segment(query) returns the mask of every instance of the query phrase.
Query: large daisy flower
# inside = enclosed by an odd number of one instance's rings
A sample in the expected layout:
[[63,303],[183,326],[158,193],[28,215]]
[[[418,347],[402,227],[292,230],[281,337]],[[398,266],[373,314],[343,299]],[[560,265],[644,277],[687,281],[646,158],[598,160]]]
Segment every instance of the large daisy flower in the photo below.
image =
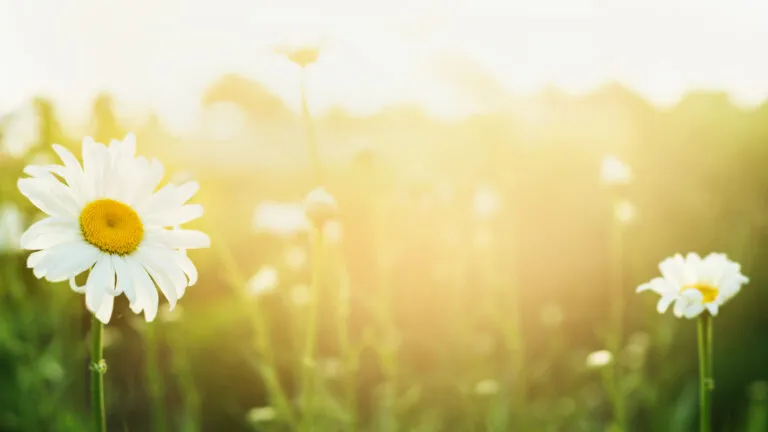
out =
[[[82,143],[82,167],[73,154],[59,145],[52,145],[64,165],[29,165],[24,170],[31,177],[19,179],[18,184],[21,193],[48,216],[30,227],[19,240],[22,248],[35,251],[28,258],[27,264],[38,278],[44,278],[52,282],[69,281],[71,288],[78,293],[84,293],[87,307],[102,323],[107,323],[112,315],[114,297],[124,292],[134,313],[144,312],[145,319],[150,322],[157,314],[159,298],[156,287],[160,289],[172,308],[188,287],[197,281],[197,270],[186,254],[187,249],[209,247],[209,237],[202,232],[180,229],[180,225],[200,217],[204,211],[201,205],[186,203],[199,189],[197,182],[188,182],[178,186],[170,184],[156,190],[163,176],[163,166],[157,161],[135,156],[135,137],[129,133],[123,141],[113,140],[108,147],[86,136]],[[90,271],[85,284],[78,287],[74,277],[86,271]]]
[[729,260],[725,254],[713,253],[703,258],[694,253],[690,253],[685,257],[679,254],[666,259],[658,265],[663,277],[658,277],[638,287],[637,292],[652,290],[661,296],[657,306],[658,313],[663,313],[674,303],[673,309],[675,316],[680,317],[694,318],[706,310],[713,315],[717,315],[720,307],[738,293],[743,285],[750,281],[741,272],[741,268],[739,264]]

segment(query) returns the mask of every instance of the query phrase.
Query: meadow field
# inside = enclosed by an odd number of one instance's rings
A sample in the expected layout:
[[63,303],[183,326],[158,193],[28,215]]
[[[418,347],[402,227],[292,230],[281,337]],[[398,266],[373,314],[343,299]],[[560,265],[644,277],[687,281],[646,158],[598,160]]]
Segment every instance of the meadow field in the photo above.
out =
[[[410,106],[396,106],[367,117],[353,116],[340,110],[313,118],[325,186],[338,200],[339,218],[328,225],[319,282],[313,285],[310,231],[301,202],[315,185],[302,120],[254,80],[226,77],[203,95],[207,112],[238,112],[244,125],[223,139],[200,129],[195,136],[172,135],[154,118],[132,127],[140,153],[165,161],[167,182],[197,179],[205,215],[191,225],[210,234],[212,248],[190,252],[201,277],[172,312],[162,304],[157,320],[148,324],[119,297],[105,335],[107,421],[110,430],[141,431],[693,431],[697,424],[696,321],[656,313],[654,296],[634,294],[636,287],[656,274],[659,260],[674,253],[721,251],[740,264],[751,282],[717,316],[714,337],[714,430],[755,432],[768,430],[768,351],[765,313],[766,191],[768,187],[768,108],[739,109],[721,92],[692,92],[670,110],[657,109],[631,90],[614,83],[579,97],[552,90],[523,101],[511,95],[503,110],[459,120],[433,118]],[[49,144],[58,142],[78,154],[82,134],[103,142],[123,137],[128,129],[115,112],[112,99],[105,94],[96,101],[87,132],[73,136],[58,118],[55,102],[40,98],[2,120],[4,150],[0,155],[1,193],[0,431],[80,431],[88,429],[88,312],[68,286],[37,280],[25,266],[27,253],[18,249],[20,233],[41,215],[15,188],[25,164],[56,160]],[[308,334],[317,341],[310,359],[305,351]],[[302,397],[309,382],[313,390],[310,405]],[[23,139],[23,150],[7,150]]]
[[199,0],[0,0],[0,432],[768,432],[768,250],[768,62],[760,47],[768,45],[768,3],[751,0],[322,0]]

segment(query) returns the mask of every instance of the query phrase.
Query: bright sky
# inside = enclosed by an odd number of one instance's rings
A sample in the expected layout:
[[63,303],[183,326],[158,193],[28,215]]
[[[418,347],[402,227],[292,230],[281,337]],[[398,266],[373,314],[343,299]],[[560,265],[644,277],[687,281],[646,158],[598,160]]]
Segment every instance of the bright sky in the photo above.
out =
[[156,108],[166,120],[180,121],[196,112],[203,89],[221,73],[236,72],[259,79],[293,106],[296,102],[297,68],[270,52],[275,44],[319,37],[328,42],[327,50],[311,72],[311,103],[316,111],[337,103],[357,112],[369,112],[391,102],[417,101],[439,114],[455,114],[467,105],[455,88],[455,71],[440,65],[446,58],[471,61],[511,91],[530,93],[552,82],[573,92],[587,91],[609,79],[622,81],[659,103],[673,103],[686,89],[703,87],[728,90],[738,104],[757,104],[768,95],[768,1],[762,0],[357,0],[0,0],[0,114],[37,93],[53,95],[65,115],[85,116],[94,93],[105,88],[114,93],[124,109]]

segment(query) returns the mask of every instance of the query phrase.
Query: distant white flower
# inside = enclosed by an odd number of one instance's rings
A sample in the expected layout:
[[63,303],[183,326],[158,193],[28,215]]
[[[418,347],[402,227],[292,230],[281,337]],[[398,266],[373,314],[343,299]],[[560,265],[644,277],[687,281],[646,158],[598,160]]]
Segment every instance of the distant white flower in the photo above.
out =
[[612,155],[608,155],[603,158],[601,168],[601,180],[608,185],[622,185],[630,183],[632,180],[632,173],[631,168],[620,159]]
[[694,318],[706,310],[713,315],[717,315],[720,307],[738,293],[743,285],[749,282],[748,278],[743,275],[739,264],[729,260],[725,254],[713,253],[702,259],[696,253],[690,253],[684,258],[679,254],[666,259],[658,265],[663,277],[658,277],[638,287],[637,292],[651,290],[662,296],[657,305],[658,313],[664,313],[674,302],[674,314],[678,317]]
[[22,215],[18,208],[10,204],[0,205],[0,253],[20,251],[20,240],[23,229],[23,224]]
[[476,383],[474,390],[476,394],[483,396],[493,395],[498,393],[500,388],[499,384],[496,380],[490,379],[486,379]]
[[36,104],[32,103],[28,103],[15,112],[9,114],[1,126],[3,132],[0,136],[2,140],[0,147],[0,154],[3,149],[10,155],[17,158],[24,156],[27,152],[38,140],[40,131],[40,120]]
[[587,357],[586,360],[586,365],[591,368],[598,368],[606,366],[610,364],[613,360],[613,356],[611,352],[606,350],[601,350],[590,353]]
[[254,423],[258,423],[267,422],[275,419],[277,414],[274,408],[270,406],[266,406],[262,407],[253,408],[248,411],[247,418],[249,422]]
[[331,195],[322,187],[318,187],[310,192],[305,199],[305,208],[306,218],[318,226],[322,226],[327,222],[336,217],[338,213],[338,207],[335,198]]
[[266,232],[278,235],[289,236],[308,231],[310,225],[305,215],[304,209],[302,205],[294,203],[263,202],[256,207],[253,218],[253,229],[257,232]]
[[[108,147],[87,137],[82,142],[83,165],[66,149],[57,145],[52,146],[64,165],[29,165],[24,171],[32,177],[19,179],[18,186],[22,194],[49,216],[31,227],[21,236],[21,248],[37,251],[29,255],[27,264],[38,278],[44,278],[52,282],[69,281],[73,291],[85,294],[86,306],[103,323],[110,321],[115,296],[125,293],[133,313],[144,312],[145,319],[150,322],[157,315],[159,299],[157,288],[165,295],[172,309],[184,294],[187,287],[196,284],[198,274],[195,266],[185,253],[187,249],[208,247],[211,239],[200,231],[179,229],[180,225],[198,218],[204,213],[201,205],[185,204],[199,189],[198,183],[189,182],[179,186],[169,184],[155,191],[163,176],[163,166],[157,161],[135,156],[135,137],[130,133],[123,141],[113,140]],[[74,276],[90,270],[85,286],[77,286]]]
[[501,198],[495,189],[487,185],[482,185],[476,189],[473,198],[473,205],[472,205],[474,214],[479,218],[488,218],[493,216],[499,211],[501,204]]
[[268,266],[264,266],[255,274],[251,278],[247,284],[247,289],[250,294],[254,296],[258,296],[272,291],[277,287],[279,280],[278,272],[274,267]]
[[621,200],[615,204],[614,209],[614,215],[617,221],[623,224],[629,224],[635,219],[636,215],[636,209],[633,203],[628,200]]

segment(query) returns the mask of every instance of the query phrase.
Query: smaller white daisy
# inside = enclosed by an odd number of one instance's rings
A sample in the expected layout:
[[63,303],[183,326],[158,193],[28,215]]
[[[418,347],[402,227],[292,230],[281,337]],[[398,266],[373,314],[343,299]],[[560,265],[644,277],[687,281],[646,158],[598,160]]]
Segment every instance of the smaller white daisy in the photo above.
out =
[[743,285],[748,283],[749,279],[743,275],[739,264],[728,259],[725,254],[713,253],[703,259],[695,253],[690,253],[684,258],[680,253],[666,259],[658,265],[663,277],[658,277],[638,287],[637,292],[652,290],[661,296],[657,306],[658,313],[664,313],[674,303],[673,309],[675,316],[680,317],[694,318],[706,310],[714,316],[718,314],[719,308],[738,293]]

